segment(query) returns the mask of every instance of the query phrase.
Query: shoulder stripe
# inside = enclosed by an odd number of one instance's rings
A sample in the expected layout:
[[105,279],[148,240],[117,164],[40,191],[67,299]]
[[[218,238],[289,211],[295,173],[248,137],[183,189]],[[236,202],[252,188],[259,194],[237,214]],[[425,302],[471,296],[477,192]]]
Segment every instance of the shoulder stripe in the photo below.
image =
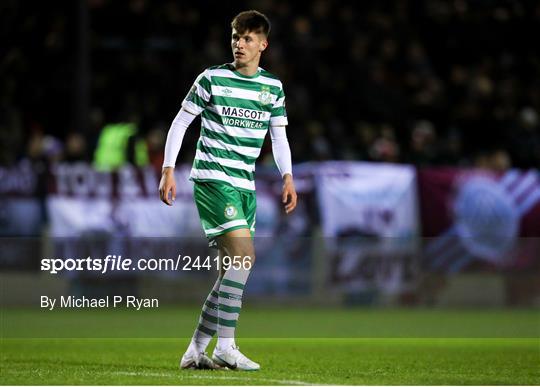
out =
[[274,108],[271,114],[271,117],[286,116],[286,112],[284,107],[282,105],[281,107]]
[[263,74],[260,74],[262,75],[258,77],[259,81],[264,83],[267,84],[272,85],[280,89],[283,89],[282,82],[276,78],[271,78]]
[[182,105],[183,108],[189,112],[195,115],[199,115],[200,113],[204,111],[204,107],[202,107],[190,101],[184,100],[181,105]]
[[201,76],[196,85],[203,89],[205,93],[203,94],[199,94],[206,100],[208,100],[210,95],[211,89],[211,83],[209,79],[205,76]]
[[273,107],[275,108],[282,107],[284,104],[285,98],[284,96],[276,100],[276,102],[275,102]]

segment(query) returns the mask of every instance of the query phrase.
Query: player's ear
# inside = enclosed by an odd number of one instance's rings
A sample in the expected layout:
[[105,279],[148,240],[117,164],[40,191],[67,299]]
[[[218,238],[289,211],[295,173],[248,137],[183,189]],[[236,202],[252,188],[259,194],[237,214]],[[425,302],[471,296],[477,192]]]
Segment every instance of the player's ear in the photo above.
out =
[[268,45],[268,41],[266,39],[264,40],[260,43],[260,46],[259,51],[262,52],[266,49]]

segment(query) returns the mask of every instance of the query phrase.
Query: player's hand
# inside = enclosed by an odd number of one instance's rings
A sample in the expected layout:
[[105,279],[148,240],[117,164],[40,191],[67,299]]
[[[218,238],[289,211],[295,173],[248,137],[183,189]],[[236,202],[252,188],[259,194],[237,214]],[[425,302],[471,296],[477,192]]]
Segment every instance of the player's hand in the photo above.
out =
[[292,176],[290,174],[286,174],[283,178],[284,183],[283,187],[282,196],[282,202],[285,206],[285,212],[288,214],[292,212],[295,208],[297,203],[297,195],[294,184]]
[[[167,167],[162,169],[162,174],[159,186],[159,193],[161,201],[170,206],[171,206],[175,200],[176,196],[176,185],[174,177],[174,168],[170,167]],[[169,199],[169,192],[171,192],[171,199]]]

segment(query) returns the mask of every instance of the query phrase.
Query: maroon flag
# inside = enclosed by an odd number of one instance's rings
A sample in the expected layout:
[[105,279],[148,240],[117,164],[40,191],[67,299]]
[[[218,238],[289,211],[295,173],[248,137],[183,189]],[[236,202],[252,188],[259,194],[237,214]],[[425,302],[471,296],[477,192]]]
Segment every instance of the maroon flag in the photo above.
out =
[[527,171],[511,170],[503,174],[495,174],[479,170],[447,168],[427,168],[418,170],[418,177],[421,217],[423,234],[427,241],[424,251],[425,264],[428,269],[452,273],[480,266],[507,269],[529,268],[539,264],[540,260],[540,173],[537,169]]

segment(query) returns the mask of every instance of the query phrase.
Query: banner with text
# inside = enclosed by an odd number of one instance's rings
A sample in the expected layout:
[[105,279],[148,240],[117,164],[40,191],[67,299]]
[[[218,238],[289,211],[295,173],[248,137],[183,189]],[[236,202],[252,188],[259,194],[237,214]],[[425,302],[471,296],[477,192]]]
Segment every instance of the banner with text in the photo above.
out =
[[370,302],[364,295],[371,294],[373,298],[383,294],[398,295],[411,287],[414,281],[416,268],[414,255],[419,234],[419,221],[418,217],[416,171],[410,166],[356,162],[329,162],[318,165],[316,176],[316,184],[322,230],[325,237],[327,255],[330,259],[330,281],[347,292],[364,294],[359,302]]

